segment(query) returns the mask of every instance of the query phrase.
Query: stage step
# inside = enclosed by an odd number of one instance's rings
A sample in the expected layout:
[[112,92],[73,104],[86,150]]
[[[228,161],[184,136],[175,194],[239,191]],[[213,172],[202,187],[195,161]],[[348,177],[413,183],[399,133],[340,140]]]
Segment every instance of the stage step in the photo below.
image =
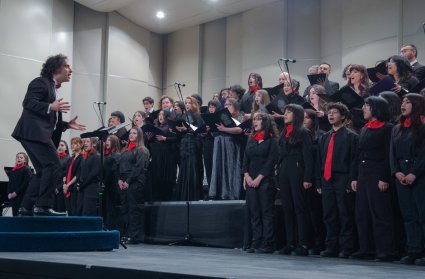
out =
[[70,251],[108,251],[119,248],[119,241],[120,237],[118,231],[88,231],[84,232],[0,232],[0,252],[47,252]]
[[103,231],[103,219],[100,217],[28,217],[0,217],[0,252],[45,252],[68,251],[92,251],[97,250],[104,251],[108,251],[119,248],[120,235],[118,231]]
[[21,217],[0,217],[0,232],[62,232],[85,231],[101,231],[103,228],[103,221],[101,217],[56,217],[47,217],[45,216],[41,217],[23,216]]

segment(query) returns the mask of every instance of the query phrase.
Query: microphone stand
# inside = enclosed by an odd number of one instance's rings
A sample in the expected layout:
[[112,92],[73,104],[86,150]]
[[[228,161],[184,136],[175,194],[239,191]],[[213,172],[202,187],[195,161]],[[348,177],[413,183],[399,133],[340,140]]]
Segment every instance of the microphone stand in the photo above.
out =
[[[186,233],[184,239],[169,243],[170,246],[176,245],[193,244],[193,245],[208,246],[207,244],[202,242],[193,240],[193,238],[190,232],[190,197],[189,186],[191,185],[188,185],[186,196]],[[181,84],[177,83],[177,94],[180,101],[184,103],[184,99],[182,95],[181,88]],[[189,117],[185,108],[182,112],[185,116],[187,123],[190,124]],[[188,143],[189,148],[192,148],[192,140],[189,136],[189,145]],[[188,165],[190,166],[190,156],[188,161],[189,161]],[[192,154],[194,152],[188,152],[188,154]],[[189,129],[191,129],[189,124],[188,130]]]
[[285,59],[279,59],[278,62],[278,64],[282,72],[283,72],[282,68],[280,64],[280,61],[284,61],[285,63],[286,72],[288,73],[289,80],[291,88],[292,90],[293,86],[292,79],[290,73],[288,63],[289,61]]

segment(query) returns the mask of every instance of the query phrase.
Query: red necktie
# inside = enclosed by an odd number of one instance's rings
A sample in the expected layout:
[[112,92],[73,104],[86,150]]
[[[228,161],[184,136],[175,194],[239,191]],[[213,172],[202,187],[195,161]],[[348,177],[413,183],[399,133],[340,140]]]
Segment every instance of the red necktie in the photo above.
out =
[[333,132],[328,146],[327,153],[324,170],[324,177],[326,181],[329,181],[331,177],[332,171],[332,164],[334,145],[334,138],[336,134],[336,132]]

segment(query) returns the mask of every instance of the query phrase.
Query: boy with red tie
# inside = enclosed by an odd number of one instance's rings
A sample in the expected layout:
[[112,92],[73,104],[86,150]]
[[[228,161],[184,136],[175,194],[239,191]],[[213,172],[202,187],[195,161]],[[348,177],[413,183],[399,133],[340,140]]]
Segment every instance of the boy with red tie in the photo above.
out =
[[319,145],[319,153],[321,168],[322,180],[322,187],[318,191],[322,193],[323,209],[323,217],[326,228],[326,250],[321,252],[321,257],[335,257],[348,258],[352,252],[353,248],[354,208],[354,196],[351,191],[350,184],[354,179],[356,167],[355,161],[357,148],[358,138],[357,134],[345,127],[344,124],[349,115],[349,110],[343,103],[328,103],[327,112],[329,122],[332,126],[331,130],[322,136]]

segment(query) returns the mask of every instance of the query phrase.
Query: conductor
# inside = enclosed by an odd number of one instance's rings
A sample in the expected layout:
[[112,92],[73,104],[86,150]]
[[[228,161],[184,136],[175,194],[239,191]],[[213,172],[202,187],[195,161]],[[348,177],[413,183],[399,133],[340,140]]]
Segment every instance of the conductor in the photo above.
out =
[[23,101],[23,111],[19,120],[11,136],[21,142],[29,157],[36,171],[36,176],[32,179],[22,202],[19,212],[20,215],[28,215],[61,216],[67,213],[57,212],[52,209],[52,199],[55,187],[61,173],[59,157],[56,150],[61,138],[61,134],[67,129],[85,130],[85,126],[76,122],[77,116],[73,117],[69,122],[62,121],[62,113],[67,113],[70,109],[70,104],[58,96],[57,90],[63,82],[69,82],[71,77],[72,70],[65,55],[60,54],[47,58],[43,65],[40,76],[31,81],[28,87],[27,92]]

